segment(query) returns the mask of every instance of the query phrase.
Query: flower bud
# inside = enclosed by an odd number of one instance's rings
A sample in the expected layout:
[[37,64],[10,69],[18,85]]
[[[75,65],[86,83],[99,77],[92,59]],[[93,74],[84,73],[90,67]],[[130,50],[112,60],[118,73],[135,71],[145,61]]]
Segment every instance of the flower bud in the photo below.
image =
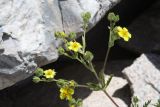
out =
[[60,38],[66,38],[67,36],[67,34],[63,32],[55,32],[55,37]]
[[90,51],[86,51],[84,57],[85,60],[92,61],[94,57],[92,53]]
[[41,79],[39,77],[35,76],[33,78],[33,82],[37,83],[41,81]]
[[118,22],[119,20],[119,15],[115,15],[112,11],[112,13],[109,13],[108,16],[108,20],[114,22]]
[[42,68],[37,68],[34,73],[35,73],[36,77],[37,75],[38,77],[43,76],[43,75],[44,72]]
[[70,80],[72,81],[69,81],[69,85],[70,87],[74,87],[78,84],[73,80]]
[[76,33],[75,32],[71,32],[69,35],[69,38],[73,40],[74,39],[76,38]]
[[84,24],[85,23],[88,23],[90,18],[91,18],[91,16],[90,12],[84,12],[86,13],[82,13],[82,15],[81,15],[83,19]]
[[59,47],[58,50],[59,54],[62,54],[66,51],[61,47]]

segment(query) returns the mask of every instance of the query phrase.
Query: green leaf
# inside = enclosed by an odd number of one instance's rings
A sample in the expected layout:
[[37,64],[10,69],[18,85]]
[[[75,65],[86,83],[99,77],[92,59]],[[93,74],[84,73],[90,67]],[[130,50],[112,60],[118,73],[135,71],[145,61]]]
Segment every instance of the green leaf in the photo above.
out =
[[110,76],[105,84],[105,88],[107,88],[111,81],[113,77],[113,75],[110,75]]
[[87,83],[87,85],[90,89],[90,90],[94,91],[98,91],[102,89],[99,84],[91,83]]
[[103,71],[100,71],[99,74],[99,78],[101,82],[102,86],[103,89],[105,86],[105,76]]
[[146,102],[145,103],[143,106],[144,107],[148,107],[151,102],[151,100],[150,100]]
[[77,100],[74,98],[72,98],[69,102],[69,106],[75,105],[73,106],[77,107],[81,107],[82,105],[82,99],[77,99]]
[[78,107],[81,106],[82,106],[82,99],[77,99],[76,103]]

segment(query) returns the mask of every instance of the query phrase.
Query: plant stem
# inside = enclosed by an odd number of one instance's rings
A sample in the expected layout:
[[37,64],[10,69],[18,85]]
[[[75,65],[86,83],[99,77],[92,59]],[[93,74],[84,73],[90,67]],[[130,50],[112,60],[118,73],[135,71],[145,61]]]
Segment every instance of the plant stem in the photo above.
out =
[[[104,72],[105,71],[108,58],[109,54],[111,48],[110,43],[112,40],[111,41],[112,31],[114,27],[114,24],[112,23],[110,23],[110,29],[109,38],[108,47],[105,58],[104,63],[102,69],[103,74]],[[119,106],[112,98],[107,92],[108,91],[104,90],[103,91],[107,97],[111,100],[116,107],[120,107]]]
[[106,91],[107,90],[103,90],[103,91],[107,97],[111,100],[116,107],[120,107],[119,106],[112,98]]
[[90,89],[88,86],[84,85],[77,84],[79,85],[76,86],[84,88],[89,88]]
[[83,46],[83,50],[82,50],[84,54],[86,46],[86,27],[83,32],[82,40]]
[[110,48],[109,46],[105,57],[105,58],[102,70],[104,73],[106,66],[106,65],[108,58],[110,50]]
[[[106,91],[107,90],[103,90],[103,91],[107,97],[111,100],[116,107],[120,107],[118,105],[112,98]],[[91,67],[93,71],[92,71],[97,79],[99,83],[101,83],[99,78],[96,71],[95,72],[95,68],[93,66],[92,62],[90,62]],[[106,56],[105,60],[106,58],[106,63],[108,58],[110,47],[106,55]],[[105,64],[104,64],[105,66],[107,65]],[[103,84],[101,84],[101,85],[102,85]]]
[[110,21],[110,25],[109,38],[108,47],[105,58],[103,67],[102,68],[102,72],[104,73],[106,66],[106,65],[108,58],[111,47],[110,46],[110,42],[112,41],[111,38],[112,35],[112,31],[114,27],[114,26]]
[[95,76],[99,83],[99,78],[97,73],[92,63],[93,62],[89,62],[89,63],[91,70]]

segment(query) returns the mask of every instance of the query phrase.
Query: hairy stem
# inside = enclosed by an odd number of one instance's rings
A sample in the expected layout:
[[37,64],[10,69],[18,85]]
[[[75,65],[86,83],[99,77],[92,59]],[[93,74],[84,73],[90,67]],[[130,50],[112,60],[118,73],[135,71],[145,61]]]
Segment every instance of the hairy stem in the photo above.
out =
[[83,47],[83,51],[82,49],[83,53],[85,52],[86,44],[86,29],[84,28],[82,39]]
[[116,107],[120,107],[119,106],[112,98],[107,92],[108,91],[104,90],[103,91],[107,97],[111,100]]
[[82,85],[78,84],[77,87],[87,88],[90,89],[87,85]]
[[109,46],[105,57],[105,58],[102,70],[104,73],[106,66],[107,62],[110,50],[110,48]]

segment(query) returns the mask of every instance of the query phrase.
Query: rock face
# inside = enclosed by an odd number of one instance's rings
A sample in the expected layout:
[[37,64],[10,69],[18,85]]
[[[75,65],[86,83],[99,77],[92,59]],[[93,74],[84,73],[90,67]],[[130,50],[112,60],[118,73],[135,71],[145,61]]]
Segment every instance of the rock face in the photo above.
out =
[[142,14],[134,21],[132,23],[129,27],[129,29],[131,32],[133,36],[133,37],[130,42],[126,43],[122,42],[120,42],[120,46],[121,45],[126,48],[138,53],[156,52],[160,52],[160,35],[159,37],[160,31],[160,13],[160,1],[158,0],[156,0],[158,1]]
[[149,100],[152,100],[152,103],[158,102],[157,101],[160,97],[160,57],[159,55],[149,54],[143,54],[129,67],[124,69],[123,72],[127,78],[130,83],[131,87],[131,88],[133,91],[133,95],[138,97],[140,100],[140,107],[141,107],[143,103]]
[[1,0],[0,3],[0,73],[3,75],[0,75],[0,90],[11,85],[18,81],[22,80],[30,75],[29,73],[33,71],[37,66],[41,66],[55,61],[58,57],[58,54],[56,48],[60,43],[53,35],[55,31],[63,31],[67,32],[74,31],[78,33],[82,31],[81,27],[82,23],[81,14],[82,12],[87,11],[91,12],[92,16],[89,27],[91,28],[105,15],[106,11],[116,4],[120,0],[87,0],[89,1],[83,0],[35,0],[37,1],[29,0]]

